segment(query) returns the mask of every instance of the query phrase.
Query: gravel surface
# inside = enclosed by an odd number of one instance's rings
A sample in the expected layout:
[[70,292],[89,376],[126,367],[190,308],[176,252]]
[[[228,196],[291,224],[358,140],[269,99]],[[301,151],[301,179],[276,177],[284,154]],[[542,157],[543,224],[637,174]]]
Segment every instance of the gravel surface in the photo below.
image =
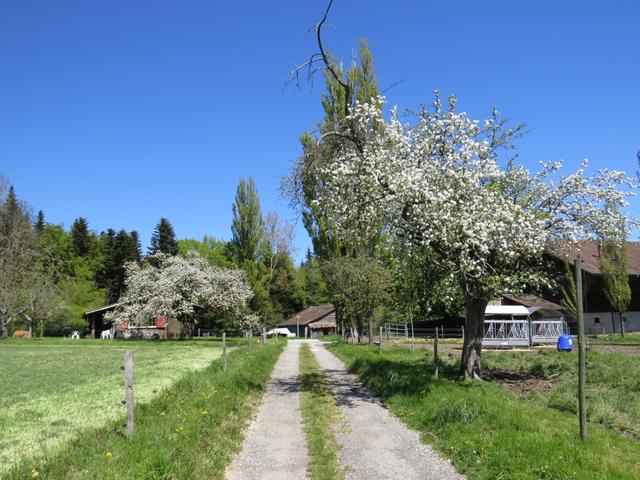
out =
[[439,457],[429,446],[422,444],[417,433],[407,428],[382,405],[372,397],[353,375],[347,373],[344,364],[318,341],[309,341],[318,362],[329,378],[336,392],[338,403],[343,412],[346,427],[337,432],[337,440],[342,446],[340,458],[348,479],[358,480],[363,479],[442,480],[465,479],[462,475],[458,474],[450,462]]
[[290,341],[276,364],[257,416],[246,432],[242,451],[234,460],[226,472],[226,480],[262,480],[305,479],[307,466],[307,449],[302,427],[299,403],[299,383],[298,378],[299,366],[299,349],[301,341]]

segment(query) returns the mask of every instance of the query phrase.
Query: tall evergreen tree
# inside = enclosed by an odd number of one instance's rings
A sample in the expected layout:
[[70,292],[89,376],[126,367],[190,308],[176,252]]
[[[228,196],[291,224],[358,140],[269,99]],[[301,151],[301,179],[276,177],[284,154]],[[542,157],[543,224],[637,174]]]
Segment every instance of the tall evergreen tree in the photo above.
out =
[[324,281],[318,260],[314,256],[310,249],[307,249],[305,260],[300,267],[302,275],[302,280],[305,302],[306,306],[318,305],[329,302],[329,298],[325,281]]
[[108,304],[115,303],[118,297],[117,286],[117,281],[119,268],[118,261],[115,252],[115,242],[116,232],[112,229],[108,229],[107,231],[100,234],[99,245],[101,255],[104,259],[103,267],[96,275],[96,283],[106,291],[106,301]]
[[264,233],[264,223],[260,208],[260,204],[258,194],[253,179],[246,180],[242,178],[238,185],[233,206],[232,239],[230,243],[235,257],[240,266],[245,262],[257,263],[260,243],[263,241]]
[[162,253],[170,255],[178,255],[178,248],[174,230],[171,224],[167,218],[163,217],[156,226],[151,239],[151,243],[147,253],[150,255],[154,255],[157,253]]
[[134,230],[129,233],[130,241],[130,256],[134,261],[140,262],[142,258],[142,250],[138,232]]
[[88,221],[83,217],[78,217],[71,226],[71,232],[73,247],[77,256],[86,257],[91,253],[92,247],[92,241],[88,225]]
[[0,233],[8,236],[18,231],[22,232],[31,231],[31,226],[29,217],[25,208],[22,207],[18,201],[13,185],[10,185],[5,199],[0,208]]
[[35,232],[39,235],[39,234],[43,233],[46,225],[44,217],[44,214],[42,210],[39,210],[37,215],[37,219],[34,225]]

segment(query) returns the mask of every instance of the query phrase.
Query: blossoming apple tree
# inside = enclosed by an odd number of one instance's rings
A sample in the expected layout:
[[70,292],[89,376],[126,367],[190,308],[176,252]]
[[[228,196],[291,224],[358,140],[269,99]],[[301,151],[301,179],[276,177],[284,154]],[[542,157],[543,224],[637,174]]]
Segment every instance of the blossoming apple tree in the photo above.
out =
[[353,108],[347,118],[349,134],[334,155],[322,162],[324,186],[318,195],[317,204],[344,235],[368,235],[367,228],[379,228],[381,217],[385,219],[384,227],[397,240],[405,244],[431,248],[464,292],[466,315],[461,370],[466,378],[479,378],[481,374],[481,345],[484,334],[483,316],[488,301],[497,295],[543,284],[547,281],[542,266],[543,252],[554,240],[605,237],[618,226],[627,198],[638,186],[620,171],[603,170],[587,175],[587,161],[568,177],[560,174],[561,162],[544,162],[539,172],[532,173],[504,155],[521,129],[512,127],[495,112],[485,121],[472,120],[467,114],[456,112],[454,96],[450,98],[448,108],[442,106],[437,92],[433,108],[423,108],[412,123],[403,123],[394,108],[387,120],[383,116],[384,99],[378,98]]
[[119,302],[119,307],[107,317],[120,322],[125,321],[132,325],[147,325],[159,315],[164,315],[181,321],[185,334],[190,332],[197,309],[212,309],[232,314],[237,318],[239,327],[245,327],[255,322],[254,316],[242,313],[253,293],[242,271],[213,267],[196,252],[192,250],[186,257],[157,254],[152,257],[153,261],[141,266],[136,263],[129,263],[126,267],[126,290]]

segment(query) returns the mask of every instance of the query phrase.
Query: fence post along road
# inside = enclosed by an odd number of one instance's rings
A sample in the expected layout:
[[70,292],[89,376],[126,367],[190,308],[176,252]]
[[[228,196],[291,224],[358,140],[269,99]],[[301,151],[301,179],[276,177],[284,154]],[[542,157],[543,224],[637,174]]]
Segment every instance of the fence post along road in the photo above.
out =
[[126,351],[124,359],[125,394],[125,401],[127,413],[127,438],[132,439],[134,432],[134,402],[133,379],[133,351]]

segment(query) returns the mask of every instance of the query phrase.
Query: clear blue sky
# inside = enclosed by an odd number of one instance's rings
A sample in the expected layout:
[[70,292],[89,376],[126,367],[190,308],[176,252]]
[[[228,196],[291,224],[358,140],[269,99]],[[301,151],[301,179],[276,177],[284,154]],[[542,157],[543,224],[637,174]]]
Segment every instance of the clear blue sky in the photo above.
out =
[[[88,217],[92,229],[121,228],[140,231],[145,248],[153,228],[162,215],[171,219],[179,238],[230,237],[231,205],[239,177],[254,176],[264,209],[295,219],[276,187],[300,151],[298,136],[320,120],[320,78],[312,90],[282,89],[292,61],[303,61],[314,49],[313,36],[304,34],[316,22],[325,6],[325,0],[229,2],[201,1],[43,1],[3,0],[0,4],[0,172],[10,177],[20,197],[44,212],[48,221],[69,226],[78,215]],[[360,35],[369,39],[382,88],[401,80],[386,96],[402,109],[431,101],[433,88],[458,95],[460,108],[480,118],[495,104],[505,114],[527,124],[530,132],[519,144],[522,162],[533,168],[539,160],[563,159],[570,168],[589,157],[592,168],[608,167],[635,172],[640,141],[640,1],[561,1],[368,1],[336,0],[326,33],[327,47],[349,62]],[[310,243],[299,221],[297,232],[298,258]],[[640,213],[640,201],[634,200],[632,213]]]

